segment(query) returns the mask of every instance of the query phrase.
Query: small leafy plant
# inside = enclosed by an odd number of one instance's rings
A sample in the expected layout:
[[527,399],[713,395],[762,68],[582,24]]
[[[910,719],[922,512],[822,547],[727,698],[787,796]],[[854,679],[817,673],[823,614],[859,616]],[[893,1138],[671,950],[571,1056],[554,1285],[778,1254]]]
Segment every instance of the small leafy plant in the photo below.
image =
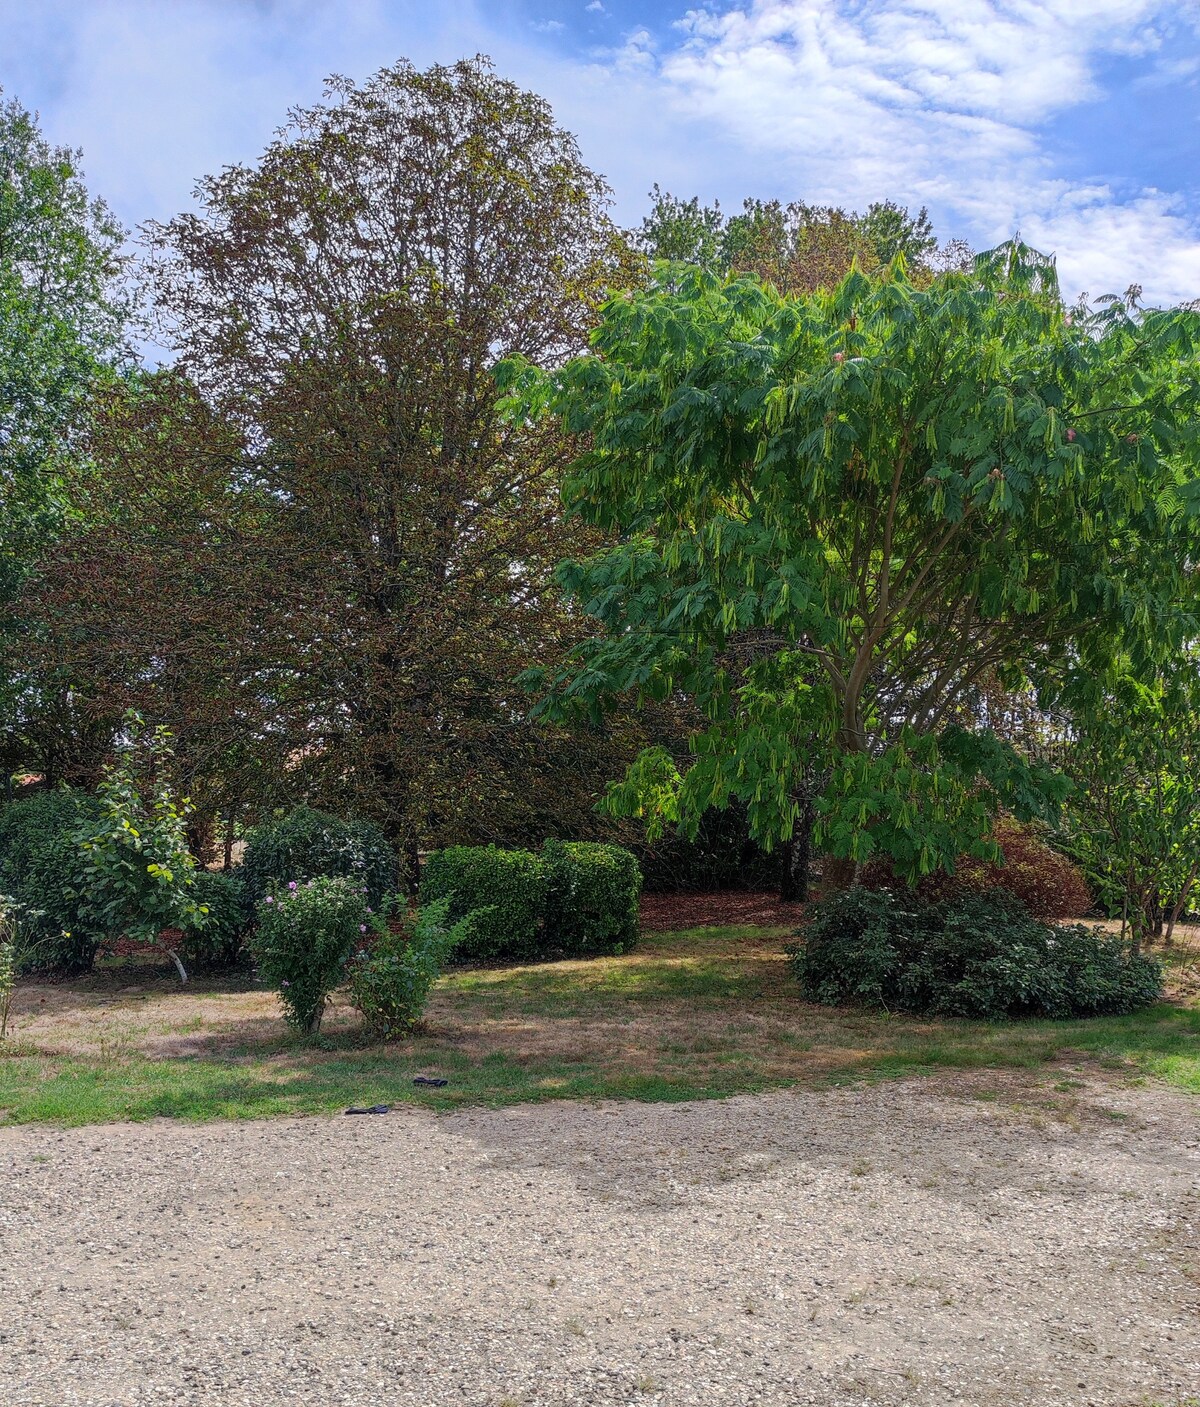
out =
[[329,995],[343,978],[348,960],[368,928],[368,904],[362,885],[343,877],[318,877],[302,883],[294,881],[265,897],[257,909],[257,926],[249,942],[261,978],[277,991],[289,1026],[309,1036],[318,1032]]
[[450,908],[449,897],[426,905],[393,927],[387,913],[373,916],[374,942],[355,956],[350,967],[352,1000],[363,1016],[366,1027],[373,1037],[386,1041],[402,1039],[410,1033],[422,1020],[431,990],[448,958],[468,936],[474,918],[469,914],[450,926],[447,921]]
[[[147,728],[139,714],[131,710],[126,716],[129,739],[97,788],[98,813],[81,824],[76,837],[84,858],[81,880],[83,906],[93,922],[111,940],[123,936],[149,944],[158,943],[164,929],[202,927],[208,910],[193,897],[197,866],[188,848],[185,826],[191,807],[188,798],[177,801],[170,784],[173,761],[170,732],[163,727]],[[187,974],[176,951],[168,948],[183,981]]]

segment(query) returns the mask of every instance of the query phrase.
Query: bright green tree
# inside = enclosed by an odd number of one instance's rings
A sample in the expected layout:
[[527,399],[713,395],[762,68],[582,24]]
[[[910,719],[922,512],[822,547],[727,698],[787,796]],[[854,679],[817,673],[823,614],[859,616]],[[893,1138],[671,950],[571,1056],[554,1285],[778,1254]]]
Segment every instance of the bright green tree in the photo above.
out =
[[[187,845],[186,820],[191,807],[188,799],[177,799],[172,784],[173,756],[170,732],[161,726],[151,728],[132,710],[125,717],[127,737],[115,763],[108,767],[98,789],[99,813],[83,823],[77,840],[84,854],[82,878],[84,908],[110,940],[123,936],[148,944],[159,943],[164,930],[172,928],[202,928],[208,910],[194,898],[195,864]],[[176,951],[167,947],[183,981],[187,975]]]
[[1193,899],[1200,874],[1200,662],[1192,651],[1173,661],[1163,678],[1144,680],[1124,674],[1106,686],[1088,688],[1075,709],[1065,764],[1076,784],[1068,814],[1068,831],[1072,847],[1107,906],[1128,918],[1136,945],[1149,933],[1164,933],[1169,942],[1178,919]]
[[1147,669],[1189,636],[1187,559],[1196,550],[1198,313],[1144,312],[1111,302],[1094,315],[1062,307],[1051,261],[1015,243],[981,258],[975,270],[915,287],[899,263],[872,279],[855,270],[832,290],[790,299],[760,284],[672,266],[650,290],[609,303],[590,355],[548,375],[511,367],[514,411],[553,411],[591,446],[568,475],[566,496],[576,512],[618,538],[614,546],[564,568],[561,580],[599,627],[561,671],[539,674],[547,716],[601,711],[612,697],[690,696],[706,717],[684,769],[660,750],[645,752],[610,798],[614,807],[693,828],[706,806],[744,800],[755,837],[769,845],[790,839],[808,798],[815,794],[820,842],[856,865],[882,851],[910,878],[949,865],[962,852],[994,858],[987,828],[1000,807],[1026,818],[1052,813],[1067,783],[972,723],[973,701],[985,678],[1049,693],[1071,669],[1104,672],[1120,651]]
[[61,530],[65,510],[58,486],[64,461],[80,455],[84,413],[98,380],[108,377],[121,359],[126,303],[121,284],[123,232],[102,202],[90,198],[80,175],[79,153],[51,146],[40,133],[35,118],[15,101],[0,102],[0,745],[11,767],[18,757],[21,713],[42,709],[46,701],[28,697],[31,685],[22,678],[11,640],[20,627],[12,606],[39,555]]

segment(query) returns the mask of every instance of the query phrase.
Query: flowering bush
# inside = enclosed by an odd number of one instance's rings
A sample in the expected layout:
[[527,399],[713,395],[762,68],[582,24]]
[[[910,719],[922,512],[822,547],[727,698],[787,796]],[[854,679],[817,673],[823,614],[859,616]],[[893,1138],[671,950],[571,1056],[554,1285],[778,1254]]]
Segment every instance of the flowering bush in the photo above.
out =
[[387,921],[387,914],[373,916],[374,942],[355,956],[350,967],[352,997],[372,1035],[385,1041],[399,1039],[411,1032],[423,1016],[430,991],[451,953],[467,936],[473,920],[470,914],[451,926],[447,922],[451,902],[448,897],[427,905],[395,926]]
[[363,887],[343,877],[320,877],[301,883],[294,881],[266,896],[259,905],[257,926],[249,942],[262,979],[277,990],[288,1024],[307,1035],[318,1031],[329,994],[342,979],[352,951],[368,930],[368,906]]

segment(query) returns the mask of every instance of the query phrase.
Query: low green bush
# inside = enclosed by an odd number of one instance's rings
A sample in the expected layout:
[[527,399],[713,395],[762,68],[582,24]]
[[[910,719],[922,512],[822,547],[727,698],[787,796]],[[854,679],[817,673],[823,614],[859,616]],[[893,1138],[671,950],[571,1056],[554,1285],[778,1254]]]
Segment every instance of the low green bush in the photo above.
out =
[[84,823],[99,817],[99,807],[94,799],[78,792],[46,791],[0,807],[0,893],[8,896],[21,928],[22,939],[17,962],[21,972],[48,971],[75,974],[90,970],[104,934],[89,911],[85,870],[86,860],[77,836]]
[[610,844],[546,840],[542,853],[546,885],[543,947],[569,954],[620,953],[635,945],[639,932],[639,906],[642,878],[636,858],[625,848]]
[[199,870],[194,876],[193,895],[196,904],[207,911],[200,925],[183,927],[179,950],[186,966],[211,972],[225,971],[235,967],[244,955],[245,944],[253,913],[242,876],[236,871],[230,873]]
[[256,827],[248,834],[241,872],[250,901],[255,905],[279,886],[294,882],[300,883],[318,877],[342,877],[358,881],[372,907],[379,908],[386,896],[396,891],[398,876],[397,856],[380,828],[372,822],[343,819],[302,805],[279,820]]
[[799,942],[788,949],[803,992],[810,1000],[833,1005],[853,1003],[936,1016],[993,1019],[1028,1017],[1062,1018],[1123,1013],[1154,1002],[1161,995],[1162,975],[1158,962],[1144,955],[1136,955],[1116,936],[1080,925],[1060,926],[1038,921],[1012,893],[998,889],[927,905],[914,896],[854,887],[816,906]]
[[249,942],[261,979],[278,992],[288,1025],[308,1035],[318,1031],[329,993],[342,981],[349,958],[367,930],[368,905],[357,880],[343,877],[318,877],[302,882],[295,881],[264,897],[257,910],[257,923]]
[[405,1038],[422,1019],[431,990],[448,958],[469,935],[472,919],[469,915],[451,926],[447,921],[451,901],[446,897],[428,905],[393,925],[387,911],[372,921],[373,941],[353,957],[349,966],[352,998],[372,1036],[384,1042]]
[[458,949],[458,955],[480,961],[537,957],[542,945],[542,920],[547,886],[544,867],[539,857],[528,850],[506,850],[492,847],[453,847],[430,854],[425,861],[420,888],[422,906],[444,899],[449,900],[448,921],[454,924],[474,913],[472,929]]

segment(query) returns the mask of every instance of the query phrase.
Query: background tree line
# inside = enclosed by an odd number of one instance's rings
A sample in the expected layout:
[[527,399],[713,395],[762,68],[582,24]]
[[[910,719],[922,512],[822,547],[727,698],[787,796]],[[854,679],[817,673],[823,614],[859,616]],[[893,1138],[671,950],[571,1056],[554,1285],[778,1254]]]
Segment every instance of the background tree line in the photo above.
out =
[[[652,212],[635,232],[613,223],[608,190],[542,101],[475,60],[422,72],[403,62],[359,85],[336,79],[320,104],[296,111],[259,161],[200,181],[196,211],[144,228],[133,259],[112,216],[83,189],[78,154],[51,149],[15,102],[0,113],[0,466],[4,485],[0,620],[4,764],[78,787],[95,786],[129,708],[174,734],[179,787],[192,798],[191,845],[206,859],[240,826],[302,799],[381,823],[415,884],[418,850],[438,843],[671,830],[714,839],[744,867],[782,851],[784,887],[800,888],[814,842],[856,872],[880,849],[910,878],[988,848],[997,811],[1052,820],[1068,789],[1055,763],[1088,776],[1089,720],[1131,675],[1166,699],[1183,698],[1193,629],[1195,314],[1144,314],[1131,298],[1090,310],[1064,307],[1049,262],[1016,245],[978,262],[961,241],[938,248],[927,213],[882,200],[862,212],[749,199],[737,215],[654,191]],[[150,334],[171,353],[167,370],[140,366],[129,344]]]

